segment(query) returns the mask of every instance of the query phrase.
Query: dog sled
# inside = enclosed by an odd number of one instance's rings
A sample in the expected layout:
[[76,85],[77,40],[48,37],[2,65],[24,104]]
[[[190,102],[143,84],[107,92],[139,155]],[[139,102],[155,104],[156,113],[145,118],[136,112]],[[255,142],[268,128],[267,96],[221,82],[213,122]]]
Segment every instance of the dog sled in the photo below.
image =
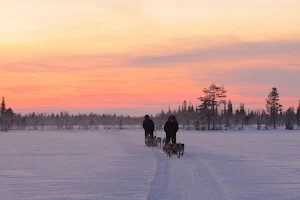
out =
[[164,139],[162,141],[160,137],[157,137],[157,133],[155,130],[154,134],[155,133],[153,137],[151,136],[147,136],[145,139],[145,145],[148,147],[155,147],[162,148],[163,152],[166,153],[167,157],[171,157],[174,155],[175,155],[179,158],[184,155],[184,153],[185,145],[182,143],[178,143],[174,144],[170,143],[166,144],[166,138],[162,138]]

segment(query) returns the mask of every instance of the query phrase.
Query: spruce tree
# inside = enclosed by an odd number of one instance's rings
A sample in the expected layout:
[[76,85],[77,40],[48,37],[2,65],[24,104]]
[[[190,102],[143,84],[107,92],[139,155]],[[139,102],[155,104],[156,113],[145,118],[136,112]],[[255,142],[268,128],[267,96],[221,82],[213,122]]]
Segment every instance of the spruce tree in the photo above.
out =
[[227,110],[226,105],[227,107],[227,101],[225,100],[221,100],[223,101],[219,102],[223,104],[223,114],[226,115],[227,114]]
[[172,114],[171,107],[169,104],[168,109],[168,115],[171,115]]
[[6,111],[6,104],[5,99],[6,98],[2,97],[1,110],[1,115],[5,115]]
[[191,112],[192,106],[191,102],[190,101],[188,108],[188,112]]
[[176,110],[174,109],[172,114],[175,115],[176,115]]
[[240,107],[237,117],[239,122],[241,126],[240,129],[243,129],[245,124],[246,110],[245,112],[244,104],[242,103],[240,103]]
[[203,97],[199,98],[202,102],[199,106],[197,110],[198,110],[201,118],[206,119],[207,123],[207,127],[208,131],[210,129],[211,121],[212,112],[211,111],[211,105],[210,101],[208,97]]
[[276,129],[276,121],[278,113],[282,112],[282,106],[279,102],[279,94],[276,87],[275,86],[269,94],[267,99],[266,100],[266,105],[267,111],[270,115],[273,123],[273,128]]
[[178,109],[177,111],[179,115],[181,112],[181,108],[179,104]]
[[294,119],[295,115],[294,108],[293,106],[291,107],[289,107],[285,114],[285,121],[286,129],[289,130],[293,130],[294,126]]
[[245,108],[243,103],[241,103],[240,106],[240,114],[243,118],[246,114]]
[[160,116],[161,114],[161,119],[164,119],[165,115],[166,115],[164,111],[164,109],[162,109],[161,113]]
[[228,105],[227,112],[228,116],[232,117],[233,113],[233,108],[231,100],[228,101]]
[[263,121],[263,118],[261,110],[259,110],[255,112],[257,127],[257,129],[260,130],[261,129],[261,125]]
[[7,122],[6,127],[6,131],[11,128],[12,125],[14,120],[15,114],[12,109],[13,108],[8,108],[6,111],[5,115],[6,119],[6,124]]
[[263,109],[261,114],[262,118],[262,122],[264,123],[265,127],[263,127],[267,130],[268,129],[268,125],[269,117],[267,113],[268,112]]
[[11,127],[13,120],[14,114],[12,109],[11,108],[7,109],[6,108],[6,102],[4,97],[2,97],[1,108],[0,107],[1,113],[1,127],[2,131],[9,131],[7,130]]
[[238,126],[240,119],[239,121],[240,117],[240,110],[238,109],[236,109],[234,115],[234,125],[237,126]]
[[296,117],[297,117],[297,125],[299,130],[300,126],[300,101],[299,99],[299,104],[298,105]]
[[182,111],[185,112],[187,111],[187,101],[184,100],[182,107]]
[[233,106],[231,100],[229,100],[227,106],[226,121],[226,127],[231,128],[231,124],[233,116]]

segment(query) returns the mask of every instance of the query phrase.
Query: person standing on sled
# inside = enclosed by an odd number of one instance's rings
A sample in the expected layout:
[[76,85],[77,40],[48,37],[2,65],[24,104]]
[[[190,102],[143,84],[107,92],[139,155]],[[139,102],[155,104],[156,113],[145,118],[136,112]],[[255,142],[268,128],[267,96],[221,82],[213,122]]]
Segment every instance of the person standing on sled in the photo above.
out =
[[153,138],[154,128],[155,127],[154,123],[152,119],[151,120],[149,115],[145,115],[143,123],[143,127],[145,131],[145,143],[146,141],[146,137],[150,135],[151,137],[152,138]]
[[164,126],[164,130],[166,133],[166,144],[168,144],[172,139],[172,144],[176,144],[176,134],[179,129],[179,126],[175,116],[174,115],[170,115],[172,116],[169,116],[168,120],[165,124]]

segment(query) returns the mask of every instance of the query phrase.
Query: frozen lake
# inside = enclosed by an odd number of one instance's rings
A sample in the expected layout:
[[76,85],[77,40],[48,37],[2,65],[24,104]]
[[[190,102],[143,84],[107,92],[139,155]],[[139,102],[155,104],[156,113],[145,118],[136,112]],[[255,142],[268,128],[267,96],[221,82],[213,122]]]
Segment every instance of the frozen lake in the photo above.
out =
[[[300,200],[300,131],[244,131],[210,132],[179,131],[177,140],[186,144],[186,153],[180,160],[176,157],[168,158],[164,155],[161,149],[144,147],[144,134],[142,130],[136,131],[123,130],[121,131],[77,132],[10,132],[6,133],[0,132],[0,199],[7,200],[108,200],[141,200],[145,199],[154,200],[255,200]],[[158,136],[163,136],[163,132],[158,132]]]

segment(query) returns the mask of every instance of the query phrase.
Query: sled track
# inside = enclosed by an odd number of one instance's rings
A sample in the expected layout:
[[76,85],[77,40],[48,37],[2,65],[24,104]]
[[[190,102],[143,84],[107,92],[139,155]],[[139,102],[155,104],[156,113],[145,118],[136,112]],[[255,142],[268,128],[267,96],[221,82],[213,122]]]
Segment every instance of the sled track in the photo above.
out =
[[193,154],[187,154],[180,158],[180,159],[175,156],[169,158],[163,153],[161,149],[153,149],[152,151],[156,156],[156,171],[152,182],[150,188],[149,194],[147,200],[154,200],[158,199],[165,200],[192,200],[196,199],[207,200],[227,200],[224,193],[222,186],[209,170],[207,166],[199,159],[201,155]]
[[169,163],[167,159],[163,156],[159,150],[155,149],[152,150],[156,156],[156,171],[152,182],[150,188],[149,194],[147,199],[149,200],[160,199],[165,200],[163,199],[168,199],[167,187],[169,180],[170,175],[169,167]]

